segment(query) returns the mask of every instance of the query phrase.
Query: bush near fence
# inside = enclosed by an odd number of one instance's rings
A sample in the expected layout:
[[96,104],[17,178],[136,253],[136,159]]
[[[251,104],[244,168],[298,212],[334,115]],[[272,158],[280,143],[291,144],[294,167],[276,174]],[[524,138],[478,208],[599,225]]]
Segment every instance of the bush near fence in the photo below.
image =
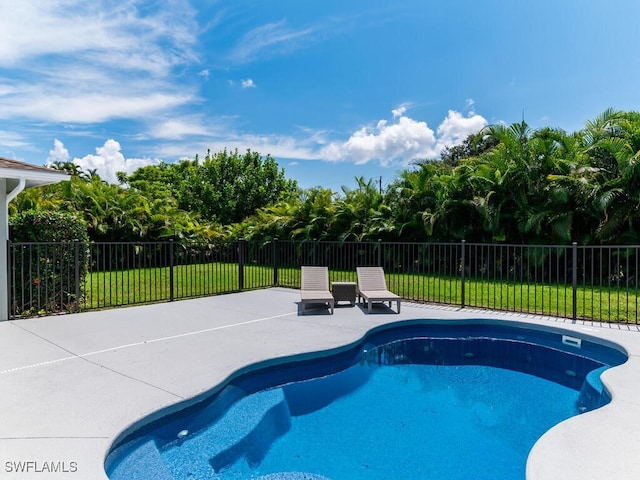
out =
[[10,236],[20,242],[9,251],[10,287],[10,306],[13,316],[28,316],[38,314],[74,311],[82,294],[82,289],[88,270],[87,258],[88,252],[88,236],[86,223],[77,216],[63,212],[41,212],[32,210],[23,212],[9,219]]

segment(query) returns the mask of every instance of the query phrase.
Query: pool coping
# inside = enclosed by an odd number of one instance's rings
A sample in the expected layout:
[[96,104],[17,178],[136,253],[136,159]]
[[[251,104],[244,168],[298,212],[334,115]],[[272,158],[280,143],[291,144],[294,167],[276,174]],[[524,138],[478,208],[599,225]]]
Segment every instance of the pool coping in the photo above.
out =
[[276,362],[293,355],[309,357],[330,349],[341,349],[360,340],[369,330],[392,323],[420,319],[442,322],[486,321],[493,323],[512,323],[566,330],[616,344],[626,349],[629,361],[604,373],[602,380],[614,399],[609,405],[557,424],[536,443],[527,462],[527,480],[557,478],[582,480],[599,478],[634,479],[640,477],[640,458],[633,454],[640,445],[640,329],[634,325],[613,325],[521,314],[404,303],[400,315],[383,306],[370,314],[358,306],[338,305],[333,316],[320,309],[299,315],[299,290],[275,288],[169,303],[69,315],[0,322],[0,400],[4,407],[0,411],[0,479],[76,479],[107,480],[103,463],[113,441],[137,426],[143,417],[147,422],[177,408],[179,402],[191,403],[240,370],[259,362]]

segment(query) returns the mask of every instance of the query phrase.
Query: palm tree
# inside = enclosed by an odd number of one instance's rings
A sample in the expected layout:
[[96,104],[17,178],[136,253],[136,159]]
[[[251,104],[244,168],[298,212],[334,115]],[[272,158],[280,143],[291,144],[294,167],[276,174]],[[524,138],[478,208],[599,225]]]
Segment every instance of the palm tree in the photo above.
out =
[[312,188],[298,193],[269,206],[260,209],[252,216],[232,228],[233,236],[254,240],[270,240],[274,238],[307,240],[316,239],[331,239],[330,223],[335,215],[334,193],[330,189],[320,188]]
[[337,199],[335,217],[330,227],[339,241],[352,240],[361,241],[367,239],[377,239],[387,235],[395,230],[390,210],[384,202],[384,197],[377,187],[372,179],[366,180],[362,177],[356,177],[357,188],[353,189],[342,186],[344,197]]
[[593,164],[598,166],[600,175],[596,176],[597,182],[592,183],[592,197],[594,206],[603,216],[596,232],[598,239],[603,242],[626,243],[640,241],[640,232],[636,231],[640,212],[640,114],[633,112],[627,113],[608,110],[603,114],[587,124],[585,136],[585,146]]
[[439,182],[440,176],[450,172],[451,168],[439,162],[427,162],[418,162],[415,169],[402,171],[399,178],[388,186],[385,202],[390,206],[397,237],[407,241],[419,241],[424,240],[433,234],[433,227],[437,220],[437,216],[431,216],[437,210],[437,197],[436,193],[441,186]]
[[556,129],[531,130],[524,121],[507,127],[502,125],[486,127],[487,134],[498,139],[498,144],[479,158],[474,181],[477,185],[475,200],[486,209],[485,222],[494,229],[494,239],[517,243],[565,243],[571,240],[574,217],[573,201],[567,189],[556,189],[551,182],[554,177],[569,173],[571,166],[578,158],[576,141],[569,139],[564,131]]

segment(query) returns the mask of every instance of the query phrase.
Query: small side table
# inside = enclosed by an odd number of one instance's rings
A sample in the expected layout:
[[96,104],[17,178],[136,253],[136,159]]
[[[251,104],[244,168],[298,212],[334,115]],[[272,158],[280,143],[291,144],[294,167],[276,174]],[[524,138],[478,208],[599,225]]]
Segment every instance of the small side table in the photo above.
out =
[[332,294],[334,298],[336,304],[341,301],[346,301],[350,302],[352,306],[355,305],[356,297],[356,282],[332,282]]

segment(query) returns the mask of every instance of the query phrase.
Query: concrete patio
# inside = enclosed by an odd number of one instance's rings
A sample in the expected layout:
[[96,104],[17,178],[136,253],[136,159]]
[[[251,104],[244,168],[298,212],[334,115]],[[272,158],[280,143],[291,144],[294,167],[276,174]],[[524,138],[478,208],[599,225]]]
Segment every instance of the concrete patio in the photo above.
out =
[[202,394],[227,379],[232,373],[254,363],[294,355],[340,348],[357,341],[369,330],[382,324],[417,319],[440,321],[476,320],[524,323],[564,329],[618,343],[630,354],[628,363],[605,372],[603,379],[614,399],[604,408],[572,418],[553,428],[533,448],[527,468],[528,480],[638,479],[640,473],[640,379],[640,332],[636,326],[601,325],[558,319],[429,306],[404,303],[399,315],[382,306],[369,315],[360,307],[338,306],[333,316],[320,311],[299,315],[299,291],[281,288],[263,290],[170,303],[0,323],[0,479],[62,479],[105,480],[104,459],[113,441],[141,418]]

